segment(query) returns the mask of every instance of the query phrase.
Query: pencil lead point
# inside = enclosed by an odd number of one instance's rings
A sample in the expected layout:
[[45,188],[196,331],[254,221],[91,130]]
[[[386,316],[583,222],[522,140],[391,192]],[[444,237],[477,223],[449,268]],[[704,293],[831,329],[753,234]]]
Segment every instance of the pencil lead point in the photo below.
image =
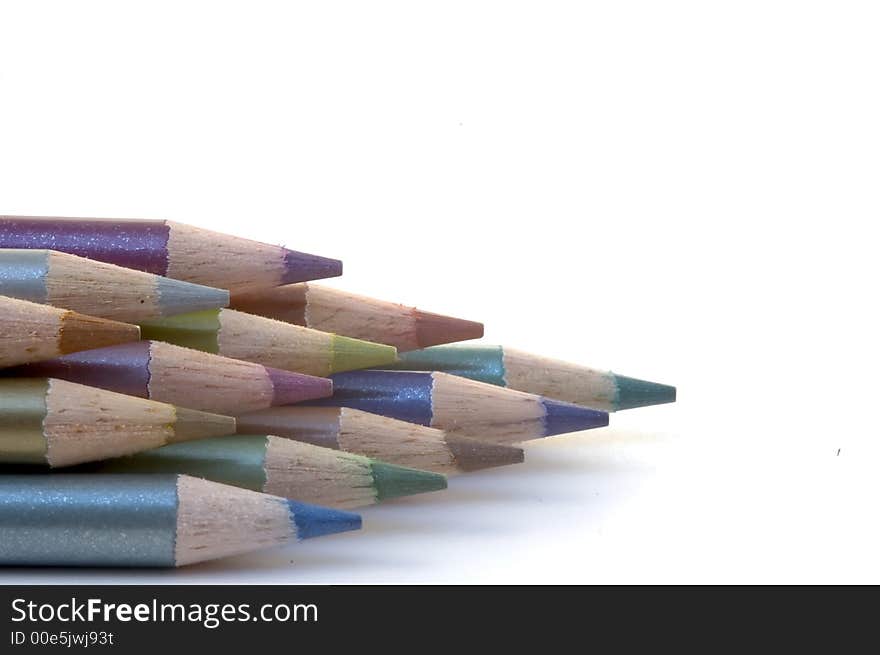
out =
[[622,410],[661,404],[676,402],[676,387],[625,376],[614,374],[617,392],[615,402],[615,409]]
[[273,386],[272,406],[291,404],[306,400],[321,398],[332,395],[332,383],[329,379],[282,370],[269,367],[264,367]]
[[476,439],[447,435],[446,442],[453,454],[461,470],[466,471],[472,471],[521,463],[524,461],[524,453],[523,449],[512,445],[495,443]]
[[281,284],[287,284],[334,277],[342,276],[342,261],[334,259],[285,249],[284,264],[285,269]]
[[354,513],[291,500],[287,500],[289,510],[297,531],[297,538],[301,540],[343,532],[361,529],[362,525],[361,515]]
[[173,427],[174,435],[168,442],[173,443],[234,434],[236,430],[236,420],[232,417],[175,406],[176,420]]
[[567,402],[558,401],[547,398],[542,399],[545,410],[545,436],[549,436],[607,426],[609,422],[609,417],[607,412],[587,408]]
[[446,476],[436,473],[394,465],[371,459],[370,464],[377,495],[378,501],[404,496],[442,490],[447,488]]
[[397,361],[397,352],[395,347],[352,338],[334,335],[332,341],[332,352],[331,373],[374,367],[379,367],[393,363]]
[[229,292],[226,290],[163,277],[159,277],[157,288],[160,306],[164,315],[173,315],[195,311],[226,307],[229,303]]
[[484,333],[484,327],[482,323],[467,320],[418,310],[415,310],[416,326],[416,337],[420,347],[423,348],[443,344],[481,338]]
[[141,332],[138,326],[106,319],[83,315],[76,312],[68,311],[63,315],[58,343],[60,352],[64,354],[135,341],[141,338]]

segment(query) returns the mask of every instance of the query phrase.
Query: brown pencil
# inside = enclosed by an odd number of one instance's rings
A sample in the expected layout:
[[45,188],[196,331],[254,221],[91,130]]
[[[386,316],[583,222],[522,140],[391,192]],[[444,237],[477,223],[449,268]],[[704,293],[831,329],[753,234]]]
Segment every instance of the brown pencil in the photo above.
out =
[[403,466],[451,475],[483,469],[519,463],[523,461],[523,450],[515,446],[450,435],[442,430],[345,407],[288,407],[271,408],[237,416],[239,433],[267,433],[361,455]]
[[76,312],[8,297],[0,296],[0,368],[33,362],[83,350],[139,340],[140,331],[137,326],[84,315]]
[[480,338],[484,335],[482,323],[441,315],[394,303],[359,295],[312,283],[301,283],[257,290],[233,295],[230,306],[238,310],[320,330],[394,346],[401,351],[415,350],[434,345]]

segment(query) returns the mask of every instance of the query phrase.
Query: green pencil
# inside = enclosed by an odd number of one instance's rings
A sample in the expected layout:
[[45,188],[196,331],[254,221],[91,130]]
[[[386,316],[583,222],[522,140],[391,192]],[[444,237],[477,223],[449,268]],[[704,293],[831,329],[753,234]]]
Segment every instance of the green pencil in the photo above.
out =
[[398,497],[446,489],[446,479],[443,475],[389,464],[372,459],[275,436],[259,435],[235,435],[171,445],[123,458],[88,466],[87,471],[122,473],[180,473],[206,478],[214,481],[311,503],[340,508],[360,507]]
[[341,336],[228,309],[191,312],[141,324],[143,338],[166,342],[224,356],[282,369],[324,377],[336,372],[393,364],[396,360],[397,353],[394,347]]
[[117,457],[175,442],[236,433],[235,418],[192,410],[51,378],[35,378],[21,379],[0,379],[0,463],[27,465],[69,466],[86,462]]

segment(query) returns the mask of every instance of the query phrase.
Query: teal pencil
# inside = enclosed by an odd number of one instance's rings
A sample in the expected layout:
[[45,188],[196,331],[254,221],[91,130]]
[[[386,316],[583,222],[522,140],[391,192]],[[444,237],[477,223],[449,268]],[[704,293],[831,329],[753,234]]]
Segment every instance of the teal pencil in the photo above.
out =
[[381,367],[387,369],[425,371],[440,371],[492,384],[612,412],[627,409],[674,402],[676,398],[676,387],[594,369],[588,367],[527,353],[498,345],[463,344],[459,345],[442,345],[399,354],[399,363]]

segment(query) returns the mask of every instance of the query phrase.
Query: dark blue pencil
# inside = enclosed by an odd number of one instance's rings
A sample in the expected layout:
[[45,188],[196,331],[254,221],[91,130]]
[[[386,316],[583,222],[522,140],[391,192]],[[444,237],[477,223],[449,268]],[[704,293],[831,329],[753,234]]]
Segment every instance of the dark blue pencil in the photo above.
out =
[[445,430],[450,433],[501,443],[509,443],[606,426],[608,422],[608,413],[438,372],[364,371],[352,371],[331,376],[335,390],[332,397],[306,403],[311,405],[348,407]]

